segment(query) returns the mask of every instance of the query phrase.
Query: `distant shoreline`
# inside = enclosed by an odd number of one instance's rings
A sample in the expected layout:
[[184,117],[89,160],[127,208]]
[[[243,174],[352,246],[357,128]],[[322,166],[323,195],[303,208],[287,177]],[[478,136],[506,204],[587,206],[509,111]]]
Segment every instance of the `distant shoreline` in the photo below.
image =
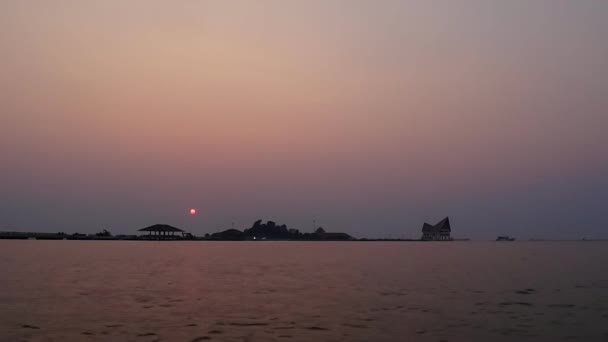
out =
[[[176,242],[440,242],[444,243],[451,242],[496,242],[502,244],[507,244],[509,243],[492,240],[455,239],[447,241],[427,241],[419,239],[371,239],[367,238],[343,240],[281,239],[243,239],[239,240],[233,239],[224,239],[197,237],[188,239],[183,238],[167,239],[151,239],[147,236],[120,235],[108,237],[99,237],[94,235],[78,236],[49,233],[19,232],[0,232],[0,240],[45,240],[68,241],[130,241],[165,242],[169,241]],[[608,239],[529,239],[527,240],[518,240],[514,242],[608,242]]]
[[[134,235],[98,236],[93,234],[89,235],[82,234],[77,236],[65,234],[49,233],[21,232],[0,232],[0,239],[9,240],[59,240],[82,241],[228,241],[245,242],[249,241],[254,242],[280,242],[302,241],[307,242],[334,242],[338,241],[347,242],[376,242],[380,241],[395,242],[412,242],[423,241],[419,239],[354,239],[356,238],[341,240],[303,239],[227,239],[217,238],[197,237],[189,238],[177,237],[170,239],[159,239],[151,238],[147,235],[138,236]],[[455,240],[458,241],[471,241],[468,239],[464,240]]]

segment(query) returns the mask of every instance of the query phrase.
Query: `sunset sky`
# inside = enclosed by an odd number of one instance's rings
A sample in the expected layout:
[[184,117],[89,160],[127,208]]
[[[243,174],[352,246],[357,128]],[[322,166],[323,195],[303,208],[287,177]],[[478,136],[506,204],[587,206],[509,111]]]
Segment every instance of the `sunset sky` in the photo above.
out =
[[258,219],[272,220],[310,232],[313,219],[329,231],[343,231],[358,237],[418,237],[423,221],[435,223],[449,214],[455,237],[494,238],[501,233],[523,238],[608,238],[608,0],[469,0],[447,1],[349,0],[165,1],[141,0],[91,1],[67,0],[41,1],[0,0],[0,230],[93,233],[102,229],[129,234],[154,223],[168,223],[198,234],[248,226]]

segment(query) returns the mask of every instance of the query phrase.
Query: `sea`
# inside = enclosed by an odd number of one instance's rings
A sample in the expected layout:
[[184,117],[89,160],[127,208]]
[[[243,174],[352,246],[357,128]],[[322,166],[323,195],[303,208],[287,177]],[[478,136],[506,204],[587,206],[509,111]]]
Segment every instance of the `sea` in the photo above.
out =
[[479,341],[608,341],[608,242],[575,241],[565,242],[261,242],[56,241],[0,240],[0,341],[187,341],[430,341],[434,342]]

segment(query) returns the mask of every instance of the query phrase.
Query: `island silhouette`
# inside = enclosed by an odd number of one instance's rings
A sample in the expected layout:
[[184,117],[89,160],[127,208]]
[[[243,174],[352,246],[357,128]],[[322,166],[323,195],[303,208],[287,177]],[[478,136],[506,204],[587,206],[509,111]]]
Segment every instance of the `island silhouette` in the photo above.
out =
[[242,231],[233,228],[229,229],[209,235],[208,238],[212,240],[230,240],[234,241],[245,240],[312,240],[310,241],[328,240],[339,241],[354,240],[354,238],[347,233],[335,232],[327,232],[321,227],[317,228],[313,233],[303,233],[294,228],[288,228],[286,224],[278,225],[273,221],[268,221],[264,224],[262,220],[257,220],[251,227]]
[[178,241],[182,240],[191,241],[263,241],[267,240],[274,241],[467,241],[471,239],[456,239],[451,236],[451,226],[450,221],[447,217],[434,226],[425,222],[422,228],[422,236],[418,239],[390,238],[356,238],[344,232],[329,232],[315,224],[312,232],[302,232],[298,229],[289,227],[285,224],[278,224],[271,220],[264,222],[260,219],[254,222],[252,226],[243,230],[231,228],[202,236],[198,236],[176,227],[166,224],[155,224],[138,230],[142,235],[113,235],[109,229],[104,229],[94,234],[83,234],[79,233],[67,234],[63,232],[54,233],[32,232],[0,232],[0,239],[65,240],[137,240],[160,241]]

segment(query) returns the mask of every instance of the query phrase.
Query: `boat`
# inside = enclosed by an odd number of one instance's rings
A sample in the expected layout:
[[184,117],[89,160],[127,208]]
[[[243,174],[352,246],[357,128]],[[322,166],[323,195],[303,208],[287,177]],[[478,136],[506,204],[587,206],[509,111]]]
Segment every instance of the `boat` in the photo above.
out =
[[515,238],[508,236],[501,236],[497,237],[496,241],[515,241]]

